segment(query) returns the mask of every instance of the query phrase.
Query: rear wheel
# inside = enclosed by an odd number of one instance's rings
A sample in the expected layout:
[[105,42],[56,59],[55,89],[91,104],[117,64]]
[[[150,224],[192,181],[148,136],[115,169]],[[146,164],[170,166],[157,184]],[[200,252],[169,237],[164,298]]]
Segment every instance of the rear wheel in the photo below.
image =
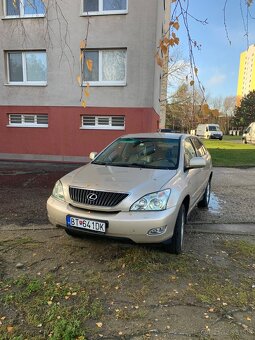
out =
[[174,254],[178,254],[182,253],[183,249],[184,237],[184,229],[186,217],[186,212],[184,204],[182,204],[178,213],[173,236],[170,244],[166,246],[168,252]]
[[208,208],[211,194],[211,181],[209,181],[207,185],[204,193],[202,198],[198,203],[198,207],[201,208]]

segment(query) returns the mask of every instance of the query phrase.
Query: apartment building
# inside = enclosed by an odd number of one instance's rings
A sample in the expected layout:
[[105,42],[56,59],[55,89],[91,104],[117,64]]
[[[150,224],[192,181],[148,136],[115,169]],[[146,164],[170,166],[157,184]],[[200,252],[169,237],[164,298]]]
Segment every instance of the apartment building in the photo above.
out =
[[160,38],[168,26],[171,0],[75,0],[71,1],[39,0],[1,0],[0,5],[0,36],[0,159],[59,161],[84,161],[91,151],[99,151],[120,135],[138,132],[152,132],[164,125],[164,109],[160,100],[166,96],[166,78],[163,82],[162,70],[155,61],[155,55]]
[[248,50],[241,53],[240,58],[239,74],[238,78],[237,97],[237,105],[239,105],[242,98],[248,94],[250,92],[255,90],[255,45],[250,45],[252,46],[249,46]]

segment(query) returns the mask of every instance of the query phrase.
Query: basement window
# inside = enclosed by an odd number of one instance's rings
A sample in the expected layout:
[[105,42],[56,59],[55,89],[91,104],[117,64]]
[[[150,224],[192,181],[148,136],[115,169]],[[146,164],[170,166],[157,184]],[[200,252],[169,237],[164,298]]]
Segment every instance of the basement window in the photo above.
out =
[[83,115],[81,121],[81,129],[91,129],[112,130],[124,130],[125,128],[125,117],[123,116],[88,116]]
[[47,128],[48,126],[48,115],[46,114],[9,114],[9,125],[7,126],[16,127],[38,127]]

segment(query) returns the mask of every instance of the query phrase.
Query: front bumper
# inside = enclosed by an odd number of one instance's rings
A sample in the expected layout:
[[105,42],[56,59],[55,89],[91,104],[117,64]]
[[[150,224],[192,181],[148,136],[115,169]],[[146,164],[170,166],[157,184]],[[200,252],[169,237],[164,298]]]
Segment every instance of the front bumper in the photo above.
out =
[[222,135],[218,134],[213,134],[208,137],[211,139],[222,139]]
[[[126,238],[138,243],[160,243],[168,240],[172,237],[178,213],[177,206],[163,211],[135,211],[111,213],[96,211],[90,211],[76,208],[65,202],[57,200],[51,196],[47,202],[47,208],[49,221],[54,225],[66,228],[71,228],[80,232],[95,235],[95,234],[120,238]],[[93,232],[78,228],[67,227],[66,222],[66,216],[68,215],[83,218],[108,221],[108,227],[104,234]],[[150,236],[147,234],[150,229],[156,228],[166,227],[164,234]]]

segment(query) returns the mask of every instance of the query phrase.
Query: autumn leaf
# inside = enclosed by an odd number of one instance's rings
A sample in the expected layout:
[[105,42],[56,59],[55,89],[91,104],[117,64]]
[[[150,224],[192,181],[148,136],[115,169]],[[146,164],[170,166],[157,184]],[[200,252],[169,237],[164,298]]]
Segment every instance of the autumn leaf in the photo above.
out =
[[87,89],[84,89],[84,94],[87,98],[88,96],[89,98],[90,94]]
[[170,40],[169,38],[169,45],[173,47],[175,45],[175,41],[172,37]]
[[93,60],[89,59],[87,61],[86,59],[86,64],[89,71],[92,72],[93,66]]
[[14,327],[12,326],[7,326],[7,331],[8,333],[12,333],[14,329]]
[[85,40],[81,40],[83,41],[80,41],[80,49],[85,49],[86,45],[86,41]]
[[161,56],[157,55],[156,60],[157,58],[157,64],[161,67],[163,67],[163,59],[159,57]]
[[82,107],[85,108],[86,108],[87,105],[85,100],[83,100],[82,103]]
[[81,84],[81,77],[80,76],[76,76],[78,77],[76,78],[79,85]]
[[179,38],[177,36],[174,40],[174,43],[177,45],[179,45]]
[[177,30],[179,30],[180,25],[179,24],[177,21],[173,23],[173,27]]
[[95,324],[97,325],[96,326],[99,328],[101,328],[103,324],[101,323],[103,322],[99,322]]
[[167,46],[163,44],[161,46],[161,50],[163,54],[167,54],[168,50]]
[[193,86],[194,84],[194,80],[191,80],[190,82],[190,86]]
[[198,73],[198,68],[195,67],[194,70],[196,77]]

